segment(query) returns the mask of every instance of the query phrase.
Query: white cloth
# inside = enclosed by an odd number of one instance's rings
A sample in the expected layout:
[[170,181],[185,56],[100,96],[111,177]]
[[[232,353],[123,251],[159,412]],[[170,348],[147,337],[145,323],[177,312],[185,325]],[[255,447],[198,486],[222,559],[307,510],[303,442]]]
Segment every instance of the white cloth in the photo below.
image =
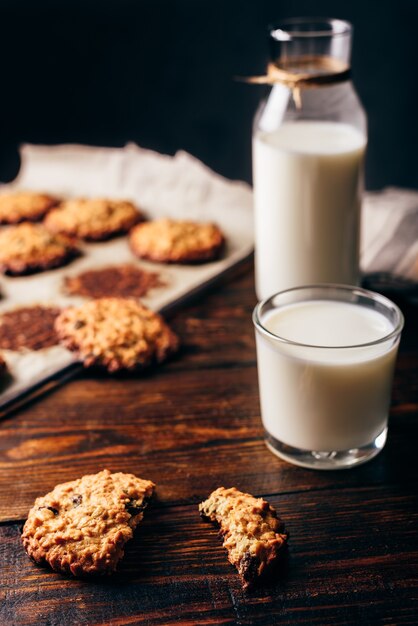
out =
[[215,173],[194,157],[183,151],[178,152],[174,157],[165,155],[130,144],[122,148],[99,148],[76,145],[38,146],[26,144],[21,147],[21,170],[12,185],[33,190],[46,190],[54,193],[71,196],[115,196],[134,200],[154,218],[162,216],[179,216],[183,219],[208,219],[218,220],[220,213],[228,212],[228,221],[236,226],[237,231],[252,232],[251,191],[247,183],[230,181]]
[[418,282],[418,191],[408,190],[397,188],[388,188],[380,192],[368,193],[364,197],[362,218],[361,261],[362,270],[367,273],[386,272],[413,280]]

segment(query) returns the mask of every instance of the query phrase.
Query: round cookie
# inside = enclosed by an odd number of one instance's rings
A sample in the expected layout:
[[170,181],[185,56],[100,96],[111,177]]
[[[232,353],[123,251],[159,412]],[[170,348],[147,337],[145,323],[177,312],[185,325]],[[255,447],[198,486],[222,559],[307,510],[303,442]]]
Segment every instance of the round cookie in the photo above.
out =
[[45,225],[51,232],[62,233],[89,241],[99,241],[108,239],[113,236],[128,232],[130,228],[139,222],[143,217],[142,213],[131,202],[120,200],[98,199],[74,199],[65,201],[58,207],[50,212],[45,219]]
[[23,221],[37,221],[42,219],[50,209],[58,204],[59,200],[56,198],[47,194],[32,192],[16,192],[0,194],[0,224],[16,224]]
[[78,255],[79,251],[73,240],[64,235],[53,235],[41,224],[34,224],[26,222],[3,229],[0,233],[0,271],[7,274],[20,275],[42,271],[66,264],[69,260]]
[[224,237],[218,226],[209,223],[205,224],[188,221],[178,221],[167,219],[161,219],[136,225],[130,233],[129,239],[131,248],[136,256],[153,261],[171,263],[198,263],[212,260],[218,257],[224,245]]
[[79,307],[70,307],[64,310],[55,321],[55,329],[62,344],[70,350],[74,351],[85,366],[103,366],[110,372],[140,369],[156,362],[161,362],[177,349],[179,342],[177,337],[160,316],[139,303],[135,299],[110,297],[90,301]]
[[23,545],[29,556],[38,564],[48,563],[53,570],[77,576],[96,574],[109,574],[115,570],[118,563],[123,556],[125,543],[132,538],[134,530],[143,517],[143,512],[153,493],[155,485],[150,481],[139,478],[131,474],[119,473],[110,473],[107,469],[96,474],[86,475],[79,479],[58,485],[49,493],[42,497],[37,498],[24,526],[22,536]]

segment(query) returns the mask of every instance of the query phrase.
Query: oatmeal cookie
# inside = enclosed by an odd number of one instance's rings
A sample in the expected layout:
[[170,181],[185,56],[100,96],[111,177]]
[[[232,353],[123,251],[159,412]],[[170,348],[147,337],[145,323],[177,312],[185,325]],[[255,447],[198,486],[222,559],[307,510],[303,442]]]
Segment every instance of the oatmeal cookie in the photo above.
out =
[[69,349],[76,352],[79,359],[83,361],[86,367],[98,365],[106,368],[110,372],[140,369],[154,362],[161,362],[178,348],[178,339],[160,316],[133,299],[123,298],[101,298],[86,303],[79,307],[70,307],[64,310],[56,320],[55,328],[62,344]]
[[64,235],[53,235],[41,224],[34,224],[26,222],[17,225],[8,227],[0,231],[0,270],[7,274],[20,275],[42,271],[64,265],[80,253],[72,239]]
[[72,199],[62,203],[48,214],[45,220],[45,225],[51,232],[62,233],[90,241],[99,241],[108,239],[114,236],[128,232],[130,228],[143,219],[142,213],[130,202],[121,200],[99,199]]
[[22,539],[25,550],[35,562],[41,564],[48,563],[53,570],[76,576],[112,573],[123,556],[125,543],[130,540],[136,527],[143,518],[143,513],[156,485],[151,482],[126,473],[110,473],[107,469],[96,474],[86,475],[79,479],[58,485],[47,495],[37,498],[23,529]]
[[220,533],[223,537],[223,546],[227,549],[229,561],[237,568],[243,583],[244,589],[250,587],[277,562],[279,554],[287,543],[288,536],[275,510],[268,502],[261,498],[256,498],[249,494],[241,492],[235,488],[228,488],[221,487],[211,493],[208,499],[199,505],[199,510],[202,517],[212,522],[218,523],[220,527]]
[[158,262],[175,263],[199,263],[213,260],[219,256],[224,244],[224,237],[219,227],[214,224],[206,224],[187,221],[176,221],[168,219],[161,219],[140,224],[133,228],[129,237],[131,249],[136,256]]
[[37,221],[42,219],[50,209],[58,204],[59,200],[56,198],[47,194],[32,192],[16,192],[10,193],[4,193],[0,194],[0,224],[15,224],[24,221]]
[[145,270],[135,266],[126,264],[127,265],[111,266],[95,270],[89,270],[75,276],[65,278],[64,285],[64,289],[67,293],[91,298],[112,297],[131,297],[140,298],[146,295],[148,291],[156,287],[160,287],[164,285],[158,273]]

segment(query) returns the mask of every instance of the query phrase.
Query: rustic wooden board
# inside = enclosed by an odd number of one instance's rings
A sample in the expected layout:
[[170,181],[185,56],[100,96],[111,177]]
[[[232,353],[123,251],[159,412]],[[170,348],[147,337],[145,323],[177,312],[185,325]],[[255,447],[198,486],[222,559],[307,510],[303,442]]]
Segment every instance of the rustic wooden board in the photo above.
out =
[[333,625],[360,623],[415,624],[416,615],[412,599],[416,586],[415,574],[418,563],[418,548],[413,546],[418,516],[412,517],[408,511],[418,504],[418,496],[394,488],[360,488],[270,496],[270,500],[279,509],[286,521],[291,534],[288,564],[284,572],[261,591],[248,593],[242,592],[233,568],[228,563],[215,529],[199,519],[196,505],[150,508],[142,527],[127,549],[127,554],[118,574],[112,580],[80,581],[66,578],[33,565],[21,549],[19,526],[0,527],[0,540],[3,547],[0,594],[5,601],[0,609],[0,622],[6,624],[90,624],[263,624],[287,623]]
[[[250,315],[255,302],[251,275],[245,275],[179,313],[171,322],[183,339],[183,353],[160,369],[141,377],[107,377],[87,372],[0,422],[0,444],[0,624],[94,625],[151,624],[321,624],[416,624],[418,559],[417,546],[417,491],[418,467],[414,461],[418,431],[418,347],[415,306],[402,302],[407,324],[396,373],[388,445],[374,461],[351,471],[316,472],[288,465],[270,454],[264,446],[259,415],[254,339]],[[70,580],[31,563],[20,545],[20,526],[35,497],[61,482],[103,468],[136,472],[157,482],[157,498],[115,578],[93,582]],[[283,515],[291,534],[288,568],[271,586],[250,595],[242,593],[235,571],[227,562],[215,530],[199,519],[196,504],[218,485],[233,485],[268,497]]]
[[[96,381],[79,381],[71,383],[32,408],[29,419],[15,417],[4,423],[0,432],[0,520],[22,519],[36,496],[50,490],[55,484],[107,467],[112,470],[133,472],[157,482],[159,499],[165,504],[196,501],[221,484],[228,486],[234,485],[258,494],[298,490],[325,489],[331,486],[374,484],[398,484],[400,474],[405,484],[416,485],[418,471],[405,449],[405,436],[411,442],[418,442],[418,425],[416,417],[402,414],[399,408],[393,413],[389,439],[385,451],[372,462],[347,472],[314,472],[302,469],[297,470],[268,453],[262,440],[254,367],[239,371],[239,386],[236,381],[237,371],[233,369],[207,370],[204,375],[205,389],[196,388],[203,375],[200,371],[193,371],[175,382],[168,372],[161,381],[116,381],[111,385]],[[216,387],[220,401],[214,402],[211,390]],[[149,388],[143,394],[143,387],[149,383]],[[70,403],[76,399],[76,407]]]

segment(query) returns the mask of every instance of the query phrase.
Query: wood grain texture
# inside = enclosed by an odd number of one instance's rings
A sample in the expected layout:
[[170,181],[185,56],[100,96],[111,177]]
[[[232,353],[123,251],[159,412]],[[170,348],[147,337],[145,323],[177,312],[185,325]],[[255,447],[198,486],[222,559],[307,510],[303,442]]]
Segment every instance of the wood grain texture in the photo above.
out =
[[[418,514],[410,515],[407,510],[416,506],[418,498],[409,492],[379,487],[323,491],[319,499],[317,492],[269,496],[286,521],[291,537],[287,569],[260,592],[242,593],[234,568],[226,562],[224,550],[214,528],[200,519],[196,506],[151,507],[133,542],[128,546],[125,560],[113,579],[92,581],[76,581],[32,565],[20,547],[20,529],[13,525],[0,528],[0,535],[3,548],[3,565],[0,576],[2,597],[13,602],[17,624],[32,624],[34,608],[39,623],[56,624],[142,623],[147,624],[277,623],[286,618],[302,624],[350,624],[357,620],[372,624],[376,618],[387,619],[386,623],[413,623],[414,568],[418,563],[418,546],[413,546]],[[6,601],[0,621],[5,623],[10,614]],[[17,588],[18,579],[24,584]]]
[[[259,410],[254,341],[251,314],[255,301],[251,274],[245,275],[176,314],[171,323],[184,342],[181,354],[162,367],[141,377],[133,376],[111,378],[87,372],[0,422],[0,624],[92,625],[107,624],[307,624],[416,624],[418,559],[417,524],[418,515],[416,445],[418,438],[418,344],[416,333],[416,306],[401,302],[408,321],[396,372],[388,444],[375,460],[354,470],[336,472],[314,472],[286,464],[269,453],[263,444]],[[55,484],[104,468],[133,472],[157,482],[157,497],[114,579],[87,581],[68,579],[30,563],[20,544],[20,525],[35,497],[49,491]],[[229,565],[215,529],[199,519],[196,505],[219,485],[234,486],[268,498],[284,518],[291,534],[288,565],[276,581],[256,593],[243,594],[235,570]]]

